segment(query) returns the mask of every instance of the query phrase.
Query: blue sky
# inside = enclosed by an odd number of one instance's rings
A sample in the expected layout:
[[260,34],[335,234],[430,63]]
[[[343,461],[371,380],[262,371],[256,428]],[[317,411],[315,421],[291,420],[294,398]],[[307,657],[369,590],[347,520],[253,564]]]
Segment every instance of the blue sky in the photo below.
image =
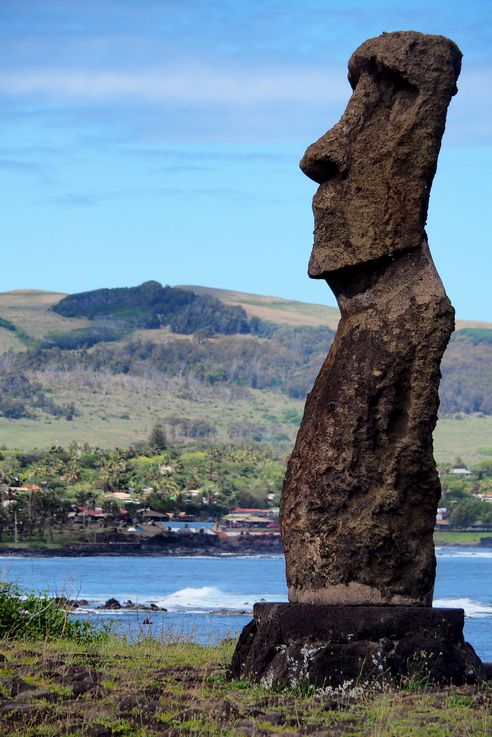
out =
[[72,292],[107,286],[125,286],[152,279],[171,284],[200,284],[332,304],[335,300],[324,283],[309,280],[306,273],[312,238],[311,199],[316,187],[297,168],[304,149],[339,119],[351,92],[346,78],[348,57],[362,41],[383,31],[411,29],[450,36],[465,53],[458,94],[452,102],[429,212],[428,232],[434,258],[460,318],[492,320],[491,280],[492,80],[492,4],[483,2],[372,0],[368,2],[322,0],[179,0],[0,0],[0,176],[2,193],[0,290],[35,288]]

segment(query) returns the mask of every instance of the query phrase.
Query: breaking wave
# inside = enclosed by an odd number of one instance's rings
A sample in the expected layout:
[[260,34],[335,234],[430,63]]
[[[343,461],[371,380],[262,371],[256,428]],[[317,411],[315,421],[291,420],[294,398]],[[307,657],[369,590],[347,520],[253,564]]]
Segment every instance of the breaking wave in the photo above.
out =
[[187,587],[155,600],[156,605],[164,607],[170,611],[182,611],[186,610],[197,611],[207,611],[220,609],[235,610],[251,612],[255,601],[258,601],[258,597],[254,595],[237,594],[223,591],[217,587],[207,586],[197,588]]
[[454,608],[460,608],[464,609],[466,617],[473,618],[481,618],[492,617],[492,605],[485,604],[466,598],[444,598],[440,599],[436,599],[433,603],[433,607]]
[[471,550],[465,550],[456,548],[436,547],[436,556],[439,558],[477,558],[492,559],[492,550],[475,549]]
[[[228,592],[212,586],[202,587],[185,587],[165,596],[149,596],[137,599],[129,596],[115,595],[122,604],[127,600],[133,598],[133,601],[147,606],[151,603],[164,608],[169,612],[182,613],[210,613],[223,610],[233,613],[251,613],[255,602],[263,600],[278,600],[283,597],[266,594],[240,594]],[[115,610],[101,610],[93,607],[102,604],[108,599],[109,595],[100,595],[89,597],[88,605],[76,610],[82,613],[87,612],[105,612],[115,615],[122,614],[129,611],[125,609]]]

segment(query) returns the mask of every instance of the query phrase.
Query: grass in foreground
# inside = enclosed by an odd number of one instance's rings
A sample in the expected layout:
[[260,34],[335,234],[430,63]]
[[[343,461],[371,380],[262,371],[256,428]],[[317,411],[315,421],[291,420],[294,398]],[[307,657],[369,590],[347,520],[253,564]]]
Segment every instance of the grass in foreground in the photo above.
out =
[[307,735],[341,737],[484,737],[492,733],[491,702],[491,687],[468,687],[419,690],[418,684],[410,683],[401,692],[328,694],[303,692],[275,693],[258,686],[226,681],[226,668],[232,654],[235,642],[226,642],[216,648],[147,638],[135,643],[110,637],[100,642],[83,644],[71,641],[0,640],[0,736],[5,737],[111,737],[115,735],[130,737],[175,737],[189,735],[216,737]]

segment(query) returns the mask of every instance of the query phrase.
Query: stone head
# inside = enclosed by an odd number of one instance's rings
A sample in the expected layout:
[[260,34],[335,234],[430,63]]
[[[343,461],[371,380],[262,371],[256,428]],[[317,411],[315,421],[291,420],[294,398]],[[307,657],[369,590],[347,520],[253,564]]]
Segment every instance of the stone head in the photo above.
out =
[[309,276],[321,279],[337,270],[419,247],[424,231],[431,185],[435,172],[449,101],[457,91],[456,82],[460,71],[462,54],[453,42],[442,36],[425,35],[410,31],[383,34],[362,44],[350,58],[348,76],[353,92],[341,120],[306,151],[300,165],[305,174],[321,185],[313,199],[315,224],[314,245],[309,265]]

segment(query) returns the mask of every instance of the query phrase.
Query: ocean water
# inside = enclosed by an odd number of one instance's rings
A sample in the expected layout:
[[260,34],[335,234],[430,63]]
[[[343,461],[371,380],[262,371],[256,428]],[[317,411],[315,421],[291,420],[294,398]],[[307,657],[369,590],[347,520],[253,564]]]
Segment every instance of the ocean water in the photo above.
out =
[[[250,619],[254,601],[287,601],[284,560],[282,556],[271,556],[207,557],[122,557],[40,558],[8,557],[0,558],[0,579],[15,581],[22,586],[72,598],[85,599],[90,603],[76,616],[97,618],[99,622],[114,620],[116,628],[126,631],[132,636],[151,633],[157,636],[188,639],[210,644],[228,636],[236,636]],[[465,610],[465,636],[484,660],[492,661],[492,550],[481,548],[445,548],[436,550],[438,564],[434,606],[460,607]],[[97,607],[111,597],[146,604],[154,603],[166,608],[167,612],[118,611],[98,611]],[[143,624],[148,616],[151,624]]]

